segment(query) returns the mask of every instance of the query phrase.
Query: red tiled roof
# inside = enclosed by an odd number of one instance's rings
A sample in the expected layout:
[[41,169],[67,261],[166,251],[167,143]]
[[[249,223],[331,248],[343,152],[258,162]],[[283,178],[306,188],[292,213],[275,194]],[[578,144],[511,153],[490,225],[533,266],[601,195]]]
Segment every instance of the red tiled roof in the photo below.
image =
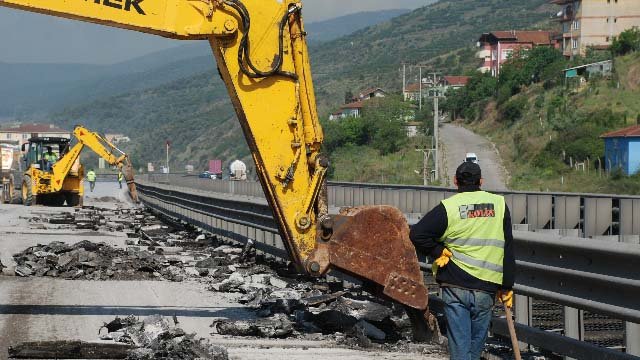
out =
[[468,76],[444,76],[445,81],[450,85],[453,86],[466,86],[471,78]]
[[505,41],[509,40],[518,43],[529,43],[537,45],[541,45],[544,44],[548,45],[552,44],[552,38],[556,33],[549,31],[540,31],[536,30],[532,31],[519,31],[513,30],[511,31],[495,31],[488,33],[483,34],[480,41],[490,36],[494,37],[500,41]]
[[359,101],[351,103],[341,106],[341,109],[362,109],[364,106],[364,102],[362,101]]
[[640,125],[637,125],[614,131],[601,135],[601,138],[605,138],[626,137],[640,137]]
[[378,87],[374,88],[371,88],[363,90],[358,94],[367,95],[374,93],[379,90],[380,91],[384,92],[384,90]]
[[[405,92],[409,93],[412,92],[419,92],[420,90],[420,85],[419,83],[416,83],[412,84],[407,84],[405,87]],[[422,86],[423,90],[427,87],[426,86]]]
[[69,131],[59,128],[52,124],[23,124],[13,127],[8,127],[0,129],[1,132],[20,133],[70,133]]

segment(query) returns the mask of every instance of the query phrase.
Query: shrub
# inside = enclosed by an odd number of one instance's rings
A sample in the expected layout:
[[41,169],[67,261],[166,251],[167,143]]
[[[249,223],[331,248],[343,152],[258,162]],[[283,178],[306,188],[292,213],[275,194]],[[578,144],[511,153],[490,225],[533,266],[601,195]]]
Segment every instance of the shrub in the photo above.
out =
[[617,55],[623,55],[627,54],[631,52],[640,50],[640,30],[638,27],[634,27],[623,32],[617,37],[614,40],[611,47],[612,52]]
[[505,103],[501,110],[501,120],[505,122],[513,123],[521,118],[527,106],[527,102],[525,98],[515,98]]

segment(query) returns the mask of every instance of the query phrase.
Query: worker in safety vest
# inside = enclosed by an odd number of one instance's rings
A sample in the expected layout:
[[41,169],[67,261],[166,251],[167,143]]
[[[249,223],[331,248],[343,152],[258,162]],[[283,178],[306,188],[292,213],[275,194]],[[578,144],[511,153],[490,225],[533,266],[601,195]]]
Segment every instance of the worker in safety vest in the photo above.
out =
[[480,190],[483,180],[479,164],[465,162],[457,169],[454,181],[458,189],[458,194],[443,201],[411,229],[410,237],[417,250],[434,258],[433,270],[436,280],[441,286],[447,321],[447,334],[451,360],[479,360],[484,348],[492,315],[492,311],[496,298],[506,306],[511,307],[513,303],[513,289],[515,274],[515,262],[510,212],[503,197]]
[[46,163],[46,167],[45,169],[46,171],[50,171],[54,163],[58,162],[58,156],[52,151],[52,147],[50,146],[46,146],[47,152],[43,154],[43,159],[44,159]]
[[94,170],[92,169],[88,172],[86,177],[89,182],[90,186],[90,191],[93,192],[95,188],[95,184],[97,176]]
[[124,180],[124,176],[121,170],[118,171],[118,175],[117,179],[118,177],[119,188],[122,189],[122,181]]

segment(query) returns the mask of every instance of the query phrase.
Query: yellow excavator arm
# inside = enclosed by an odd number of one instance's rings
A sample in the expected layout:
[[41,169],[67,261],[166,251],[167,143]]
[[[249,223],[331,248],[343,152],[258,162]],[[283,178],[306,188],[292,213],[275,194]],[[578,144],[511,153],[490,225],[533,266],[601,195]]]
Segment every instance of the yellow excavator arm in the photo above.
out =
[[128,155],[123,152],[99,134],[91,131],[81,126],[76,126],[73,133],[77,141],[73,147],[52,166],[52,173],[51,182],[52,192],[58,192],[62,190],[64,182],[72,168],[74,163],[77,161],[83,149],[87,146],[112,166],[115,166],[123,172],[131,196],[134,201],[138,201],[136,188],[135,186],[133,169]]
[[229,93],[256,165],[258,175],[279,227],[282,238],[292,259],[299,269],[318,276],[336,268],[379,285],[385,295],[419,311],[426,311],[428,298],[414,249],[408,238],[408,226],[402,214],[395,208],[379,206],[346,210],[338,216],[328,216],[326,177],[328,161],[320,154],[323,136],[317,113],[305,33],[301,14],[302,3],[289,0],[0,0],[0,5],[9,7],[122,28],[178,39],[207,39],[211,45],[220,73]]

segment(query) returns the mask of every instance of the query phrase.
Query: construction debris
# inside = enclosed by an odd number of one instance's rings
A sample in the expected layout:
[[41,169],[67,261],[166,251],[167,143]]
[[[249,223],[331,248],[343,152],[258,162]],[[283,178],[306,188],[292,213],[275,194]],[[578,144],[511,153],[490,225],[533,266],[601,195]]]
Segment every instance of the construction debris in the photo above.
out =
[[134,347],[129,345],[123,344],[90,343],[78,341],[49,341],[47,342],[27,342],[9,347],[8,352],[9,358],[16,359],[126,359],[129,353]]
[[101,280],[148,280],[161,279],[173,281],[184,281],[185,272],[181,261],[172,260],[161,255],[137,248],[119,249],[107,245],[103,243],[93,243],[86,240],[73,245],[69,245],[61,242],[53,242],[47,245],[39,245],[29,248],[18,254],[14,255],[14,259],[17,264],[15,274],[22,277],[36,276],[57,277],[68,279]]
[[141,321],[132,316],[125,319],[118,318],[102,327],[107,329],[107,333],[101,336],[101,340],[111,340],[133,346],[133,350],[129,351],[127,359],[143,360],[160,359],[195,359],[228,360],[228,354],[225,348],[215,345],[202,338],[196,338],[196,334],[186,334],[184,330],[178,328],[175,319],[172,324],[163,317],[158,315],[146,317]]
[[175,320],[171,323],[161,316],[155,315],[146,318],[141,321],[132,316],[123,319],[117,318],[100,329],[107,329],[99,338],[103,341],[113,341],[109,343],[91,343],[75,341],[29,342],[9,347],[9,358],[24,359],[124,359],[134,360],[175,359],[193,360],[197,359],[212,360],[228,360],[228,351],[223,347],[212,344],[207,339],[197,338],[196,334],[188,334],[177,325]]

